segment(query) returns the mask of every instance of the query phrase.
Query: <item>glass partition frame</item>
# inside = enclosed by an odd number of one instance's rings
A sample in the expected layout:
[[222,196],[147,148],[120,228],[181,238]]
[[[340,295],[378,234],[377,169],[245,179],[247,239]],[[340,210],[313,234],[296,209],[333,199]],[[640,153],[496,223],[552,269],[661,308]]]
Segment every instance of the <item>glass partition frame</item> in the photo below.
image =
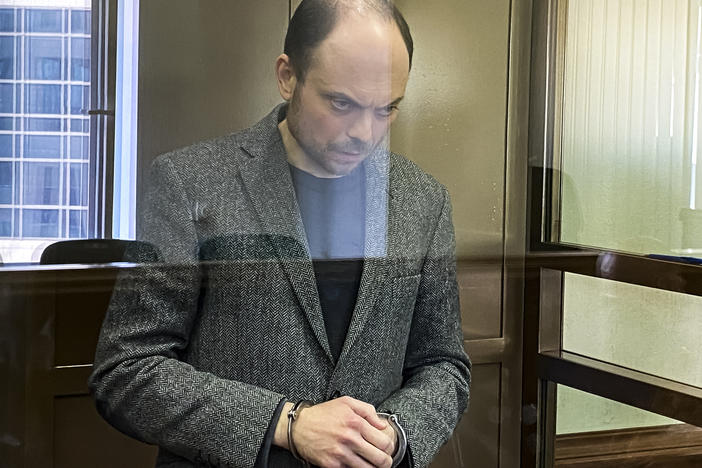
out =
[[[702,267],[602,249],[587,248],[558,242],[560,197],[558,176],[560,135],[556,123],[560,121],[563,78],[565,23],[568,0],[533,0],[529,138],[529,159],[527,221],[527,254],[525,264],[521,461],[523,467],[548,467],[553,465],[555,431],[556,385],[561,384],[697,426],[702,426],[702,389],[565,351],[562,345],[563,299],[563,274],[568,272],[698,296],[702,296]],[[615,270],[607,270],[597,267],[604,257],[619,264]]]

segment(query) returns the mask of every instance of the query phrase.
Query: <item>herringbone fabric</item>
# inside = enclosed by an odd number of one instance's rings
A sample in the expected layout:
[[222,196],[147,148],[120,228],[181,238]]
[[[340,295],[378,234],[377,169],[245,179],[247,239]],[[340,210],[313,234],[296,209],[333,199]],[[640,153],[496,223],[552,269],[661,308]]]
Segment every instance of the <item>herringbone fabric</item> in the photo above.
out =
[[[255,126],[243,132],[194,145],[159,157],[153,167],[144,209],[141,213],[139,238],[158,247],[166,262],[126,271],[119,279],[100,336],[90,383],[100,413],[114,426],[133,437],[159,446],[158,467],[214,466],[253,467],[275,408],[282,398],[326,401],[336,391],[373,404],[378,410],[396,412],[408,436],[410,465],[425,467],[449,437],[467,406],[471,364],[463,349],[454,258],[454,238],[448,193],[440,184],[403,157],[380,150],[368,158],[367,213],[379,213],[367,221],[365,260],[358,298],[339,360],[335,363],[328,345],[312,265],[277,124],[287,109],[281,105]],[[286,450],[271,447],[269,467],[300,467]]]

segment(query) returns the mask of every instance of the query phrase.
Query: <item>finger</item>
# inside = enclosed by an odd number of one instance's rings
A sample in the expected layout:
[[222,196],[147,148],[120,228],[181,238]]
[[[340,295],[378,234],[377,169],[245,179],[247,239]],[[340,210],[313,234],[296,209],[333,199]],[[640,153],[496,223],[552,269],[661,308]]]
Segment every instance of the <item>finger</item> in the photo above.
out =
[[[375,467],[389,467],[392,463],[392,458],[385,452],[367,441],[363,437],[359,437],[353,440],[349,446],[355,455],[363,459]],[[371,426],[367,426],[371,429],[374,430]]]
[[392,454],[394,447],[393,441],[388,434],[373,427],[373,426],[366,422],[361,429],[361,436],[369,443],[380,450],[390,455]]
[[377,416],[376,410],[374,406],[368,403],[346,396],[344,398],[349,406],[359,415],[365,419],[375,427],[382,430],[386,428],[388,424],[385,420]]
[[346,468],[375,468],[377,466],[369,463],[361,457],[351,452],[343,459],[342,467]]

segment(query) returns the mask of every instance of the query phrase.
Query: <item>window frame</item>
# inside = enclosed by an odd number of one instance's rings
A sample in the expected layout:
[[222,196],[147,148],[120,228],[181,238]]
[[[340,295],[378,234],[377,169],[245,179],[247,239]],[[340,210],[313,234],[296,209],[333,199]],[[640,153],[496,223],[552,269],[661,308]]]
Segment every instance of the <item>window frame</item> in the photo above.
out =
[[90,160],[88,224],[88,238],[112,238],[112,222],[114,179],[115,117],[116,85],[117,28],[117,0],[92,0],[91,49],[91,108],[88,112],[90,119]]

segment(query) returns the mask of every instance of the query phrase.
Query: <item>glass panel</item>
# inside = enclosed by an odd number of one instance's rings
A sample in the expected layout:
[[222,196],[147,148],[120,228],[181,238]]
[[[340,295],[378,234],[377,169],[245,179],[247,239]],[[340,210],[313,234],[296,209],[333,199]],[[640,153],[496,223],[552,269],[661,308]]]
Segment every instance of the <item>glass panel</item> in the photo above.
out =
[[13,85],[5,83],[0,83],[0,113],[13,113],[14,109],[14,100]]
[[560,241],[645,254],[702,255],[702,166],[699,153],[700,145],[702,90],[699,86],[702,70],[700,32],[702,12],[697,1],[687,0],[646,1],[610,0],[593,9],[591,0],[569,0],[567,11],[563,92],[560,150],[561,161],[556,176],[556,192],[560,194]]
[[70,177],[69,204],[72,206],[88,206],[88,189],[89,191],[88,178],[89,172],[87,164],[70,164]]
[[90,61],[91,55],[89,38],[71,38],[71,80],[77,81],[90,82]]
[[26,73],[27,79],[38,80],[61,80],[61,71],[62,53],[61,48],[62,42],[62,38],[29,37],[26,41],[27,52],[26,63],[27,68]]
[[555,452],[554,467],[593,466],[648,466],[653,467],[696,466],[691,460],[698,460],[702,453],[702,429],[646,411],[558,384],[557,394]]
[[23,189],[23,201],[25,205],[59,205],[59,183],[60,185],[59,163],[43,163],[24,163]]
[[70,114],[83,114],[87,115],[90,103],[90,88],[86,85],[72,85],[71,87]]
[[9,117],[0,117],[0,130],[6,131],[10,131],[13,130],[13,118]]
[[26,86],[26,104],[27,112],[37,114],[62,114],[61,95],[61,85],[56,85],[30,84]]
[[0,134],[0,157],[12,157],[13,153],[12,148],[12,135],[4,134]]
[[12,210],[8,208],[0,208],[0,237],[12,237]]
[[563,348],[569,351],[688,384],[702,387],[702,355],[699,344],[702,328],[702,297],[688,295],[596,278],[566,273],[564,279],[563,326]]
[[72,132],[89,133],[90,129],[90,123],[88,119],[70,119],[70,131]]
[[14,72],[15,56],[14,52],[15,48],[14,43],[14,37],[0,37],[0,79],[14,79]]
[[70,139],[70,159],[81,159],[88,160],[90,155],[89,150],[89,137],[85,136],[71,136]]
[[54,210],[23,209],[22,218],[23,237],[38,238],[54,238],[58,237],[58,226],[59,210]]
[[9,162],[0,162],[0,204],[12,204],[12,192],[13,194],[12,186],[13,188],[12,179],[12,169],[13,163]]
[[29,118],[25,120],[25,130],[28,131],[55,132],[61,132],[61,119],[39,118]]
[[61,10],[29,9],[25,10],[26,18],[26,32],[43,33],[51,33],[55,32],[60,33],[62,32],[62,14]]
[[15,12],[14,9],[2,8],[0,11],[0,32],[12,32],[15,30],[14,23]]
[[70,210],[69,215],[69,238],[83,238],[87,237],[87,212],[82,210]]
[[90,15],[90,11],[84,10],[75,10],[71,12],[71,33],[76,34],[91,34]]
[[25,143],[24,156],[30,158],[50,158],[57,159],[61,158],[60,136],[46,135],[27,135],[24,139]]

